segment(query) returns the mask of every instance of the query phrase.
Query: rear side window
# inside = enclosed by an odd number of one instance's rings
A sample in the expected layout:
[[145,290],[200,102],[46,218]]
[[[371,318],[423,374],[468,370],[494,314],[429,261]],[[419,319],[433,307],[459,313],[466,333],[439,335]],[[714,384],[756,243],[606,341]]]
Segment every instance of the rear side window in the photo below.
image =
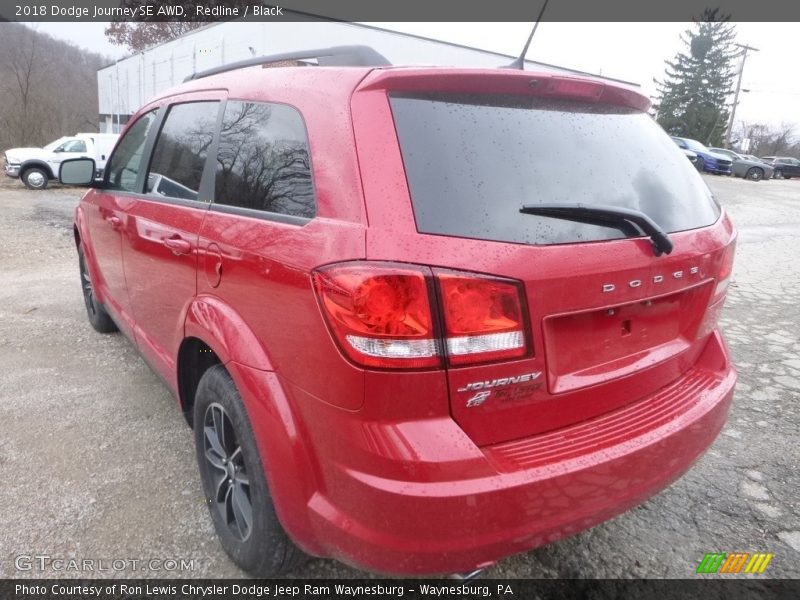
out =
[[208,151],[214,138],[219,108],[219,101],[197,102],[173,105],[168,112],[155,145],[147,178],[147,192],[166,197],[190,200],[197,200]]
[[216,169],[215,204],[255,210],[293,217],[312,218],[316,213],[308,144],[304,122],[296,109],[282,104],[255,103],[238,101],[227,101],[220,137]]
[[390,100],[407,176],[417,227],[420,232],[477,239],[541,245],[622,238],[624,233],[612,228],[519,213],[521,205],[552,202],[610,206],[637,209],[647,214],[669,233],[713,224],[720,212],[708,189],[686,157],[648,115],[628,109],[567,101],[527,97],[455,95],[391,95]]
[[130,192],[137,192],[136,183],[142,164],[144,146],[151,127],[156,119],[157,109],[141,116],[126,132],[120,140],[106,167],[108,176],[106,189]]

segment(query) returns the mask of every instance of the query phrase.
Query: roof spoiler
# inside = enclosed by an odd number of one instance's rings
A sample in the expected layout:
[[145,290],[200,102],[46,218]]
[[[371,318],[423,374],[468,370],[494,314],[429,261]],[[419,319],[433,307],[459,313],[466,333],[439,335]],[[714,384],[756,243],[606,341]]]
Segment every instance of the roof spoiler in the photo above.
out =
[[380,67],[391,66],[390,62],[381,54],[369,46],[357,45],[339,46],[324,49],[297,51],[251,58],[216,67],[195,73],[185,78],[185,82],[244,68],[283,61],[316,59],[319,66],[365,66]]

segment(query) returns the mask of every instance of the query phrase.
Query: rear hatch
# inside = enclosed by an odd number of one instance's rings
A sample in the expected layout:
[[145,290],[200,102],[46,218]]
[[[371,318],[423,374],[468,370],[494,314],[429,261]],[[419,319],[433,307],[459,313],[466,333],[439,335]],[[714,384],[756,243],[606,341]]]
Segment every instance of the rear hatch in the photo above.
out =
[[[644,111],[641,96],[600,83],[512,73],[504,85],[493,72],[491,77],[455,75],[386,83],[385,101],[390,105],[413,217],[414,234],[403,231],[403,215],[395,210],[390,223],[368,194],[370,221],[367,257],[397,260],[401,248],[402,260],[522,281],[530,347],[526,358],[447,368],[451,415],[477,444],[491,444],[562,427],[637,401],[680,377],[695,364],[716,323],[723,288],[717,286],[729,262],[734,232],[702,179],[671,140]],[[674,247],[669,254],[659,251],[642,228],[627,222],[602,222],[573,215],[568,218],[521,213],[521,207],[545,204],[620,209],[644,213],[666,233]],[[393,148],[381,161],[392,161]]]

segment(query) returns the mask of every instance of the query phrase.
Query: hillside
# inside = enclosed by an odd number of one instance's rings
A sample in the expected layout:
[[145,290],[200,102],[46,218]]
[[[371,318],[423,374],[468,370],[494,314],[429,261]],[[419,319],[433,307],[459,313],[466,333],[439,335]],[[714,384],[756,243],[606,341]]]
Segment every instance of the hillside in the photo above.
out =
[[18,146],[40,146],[62,136],[82,131],[97,131],[98,121],[96,70],[111,61],[100,55],[84,51],[77,47],[17,23],[0,22],[0,150]]

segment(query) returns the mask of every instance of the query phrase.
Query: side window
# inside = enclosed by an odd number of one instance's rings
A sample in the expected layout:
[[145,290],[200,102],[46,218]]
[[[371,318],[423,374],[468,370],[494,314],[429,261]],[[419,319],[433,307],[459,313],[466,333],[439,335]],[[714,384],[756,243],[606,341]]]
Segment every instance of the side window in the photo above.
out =
[[308,142],[303,120],[297,109],[281,104],[251,103],[239,101],[228,101],[222,123],[217,160],[214,203],[312,219],[317,212],[311,174]]
[[174,105],[169,109],[155,145],[147,178],[147,192],[160,196],[192,200],[197,200],[208,151],[214,138],[219,108],[219,101],[211,102],[196,102]]
[[81,140],[71,140],[66,142],[57,148],[54,152],[86,152],[86,145],[85,141]]
[[139,192],[136,188],[136,181],[142,165],[143,152],[148,133],[157,116],[157,109],[143,115],[131,126],[120,140],[106,167],[108,176],[106,189],[132,192]]

